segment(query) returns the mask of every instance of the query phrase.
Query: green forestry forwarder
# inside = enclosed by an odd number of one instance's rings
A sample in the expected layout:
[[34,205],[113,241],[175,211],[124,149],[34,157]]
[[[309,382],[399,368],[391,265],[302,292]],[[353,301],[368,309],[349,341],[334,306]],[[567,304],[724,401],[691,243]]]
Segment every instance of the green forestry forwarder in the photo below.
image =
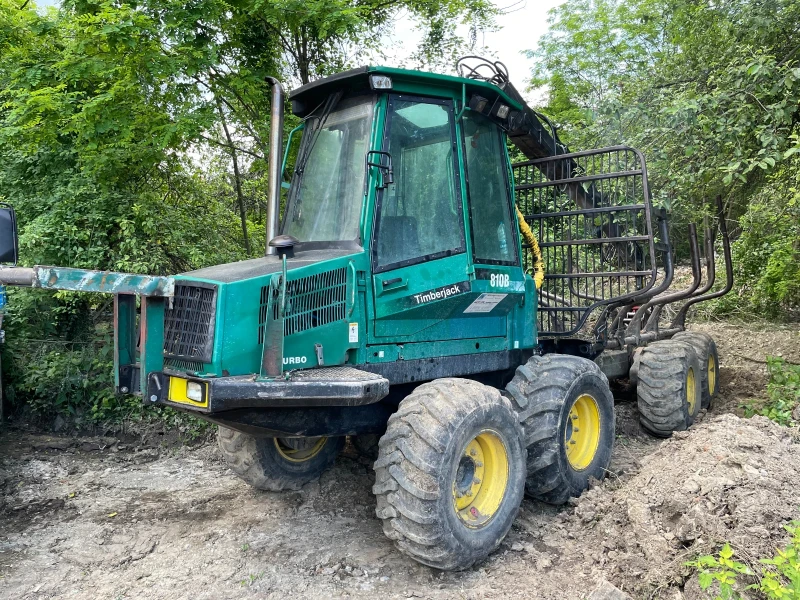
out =
[[[694,303],[726,293],[731,287],[730,255],[724,219],[719,220],[728,278],[723,289],[714,293],[714,234],[706,229],[702,253],[694,226],[689,229],[694,279],[688,289],[667,293],[674,271],[664,214],[652,208],[644,158],[637,150],[623,146],[571,153],[559,141],[549,122],[525,104],[502,64],[469,57],[458,62],[459,77],[385,67],[360,67],[304,85],[289,95],[302,135],[280,224],[283,91],[273,79],[266,256],[165,278],[54,267],[3,267],[0,283],[115,294],[115,382],[119,393],[141,395],[145,403],[174,407],[218,424],[220,450],[235,473],[260,490],[297,489],[329,468],[350,435],[358,445],[379,437],[375,474],[376,514],[398,549],[421,563],[445,570],[468,568],[497,548],[510,528],[524,495],[560,505],[606,475],[615,436],[614,403],[607,379],[626,378],[637,384],[641,425],[658,437],[687,428],[717,394],[719,362],[712,338],[684,331],[686,312]],[[11,207],[0,209],[0,260],[17,263],[16,223]],[[669,324],[661,309],[677,300],[685,302]],[[528,159],[515,165],[509,160],[508,141]]]

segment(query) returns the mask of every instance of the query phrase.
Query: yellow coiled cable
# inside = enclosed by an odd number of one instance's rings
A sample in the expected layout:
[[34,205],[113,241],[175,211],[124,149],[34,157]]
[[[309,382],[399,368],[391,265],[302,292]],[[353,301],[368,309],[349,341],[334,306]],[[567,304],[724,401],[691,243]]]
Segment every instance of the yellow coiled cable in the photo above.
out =
[[516,212],[521,234],[525,241],[530,247],[535,259],[534,274],[534,280],[537,290],[541,289],[544,281],[545,273],[543,257],[536,238],[528,224],[526,222],[523,215],[517,205]]

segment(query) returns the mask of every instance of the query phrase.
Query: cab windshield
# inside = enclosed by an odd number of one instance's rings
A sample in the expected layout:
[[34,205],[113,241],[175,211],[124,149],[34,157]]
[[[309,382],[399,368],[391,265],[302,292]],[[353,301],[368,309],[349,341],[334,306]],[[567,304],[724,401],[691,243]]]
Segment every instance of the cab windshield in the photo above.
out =
[[365,159],[369,144],[375,96],[360,96],[337,101],[332,98],[307,118],[289,195],[283,233],[294,236],[301,242],[330,242],[359,240],[359,224],[364,198],[366,168]]

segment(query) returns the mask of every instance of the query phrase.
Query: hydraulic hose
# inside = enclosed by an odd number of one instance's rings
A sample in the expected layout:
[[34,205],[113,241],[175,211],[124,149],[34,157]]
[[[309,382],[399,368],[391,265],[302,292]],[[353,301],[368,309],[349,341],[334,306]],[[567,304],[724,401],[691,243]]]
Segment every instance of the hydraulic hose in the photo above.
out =
[[525,241],[530,247],[535,259],[534,272],[533,276],[537,291],[541,288],[544,282],[545,272],[544,263],[541,251],[536,238],[532,230],[525,220],[524,216],[517,205],[516,212],[521,234]]

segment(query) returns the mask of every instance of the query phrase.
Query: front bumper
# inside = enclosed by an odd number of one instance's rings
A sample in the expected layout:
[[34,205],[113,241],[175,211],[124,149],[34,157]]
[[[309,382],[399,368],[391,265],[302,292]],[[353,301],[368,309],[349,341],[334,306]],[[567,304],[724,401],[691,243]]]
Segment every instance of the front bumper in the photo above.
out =
[[[149,373],[147,380],[147,389],[143,400],[148,403],[168,405],[208,414],[238,409],[304,407],[338,407],[359,406],[376,403],[388,394],[390,384],[386,378],[351,367],[343,366],[295,371],[287,374],[286,379],[258,380],[254,375],[233,377],[201,378],[170,371]],[[186,385],[184,381],[199,383],[203,392],[200,402],[186,398]]]

